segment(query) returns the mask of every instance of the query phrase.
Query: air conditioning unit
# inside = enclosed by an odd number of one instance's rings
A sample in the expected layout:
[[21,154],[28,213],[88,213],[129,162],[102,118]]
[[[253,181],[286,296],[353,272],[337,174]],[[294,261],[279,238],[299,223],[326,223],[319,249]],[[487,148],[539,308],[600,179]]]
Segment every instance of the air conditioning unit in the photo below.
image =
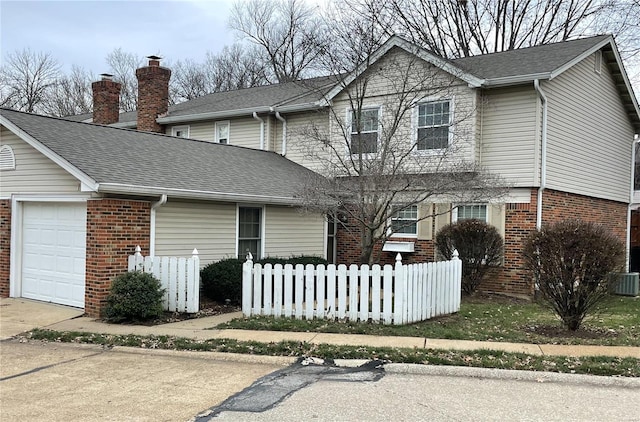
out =
[[612,292],[617,295],[634,296],[638,296],[640,293],[640,286],[639,273],[636,272],[632,273],[626,273],[610,274],[615,279],[612,286]]

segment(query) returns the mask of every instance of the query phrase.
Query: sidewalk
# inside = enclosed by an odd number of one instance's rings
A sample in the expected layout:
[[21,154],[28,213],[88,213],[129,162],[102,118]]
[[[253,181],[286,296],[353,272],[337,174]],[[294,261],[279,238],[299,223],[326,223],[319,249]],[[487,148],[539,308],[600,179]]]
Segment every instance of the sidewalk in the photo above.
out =
[[37,327],[61,331],[74,331],[121,335],[164,335],[201,340],[226,338],[242,341],[277,342],[285,340],[321,344],[382,347],[423,348],[454,350],[476,350],[483,349],[522,353],[541,356],[600,356],[640,358],[640,347],[613,346],[564,345],[512,343],[481,341],[435,339],[416,337],[377,336],[367,335],[302,332],[261,331],[230,329],[211,329],[219,324],[243,316],[240,312],[194,319],[154,326],[108,324],[92,318],[82,317],[83,311],[79,309],[18,298],[1,298],[0,303],[0,341]]
[[210,329],[219,324],[243,316],[240,312],[201,318],[154,326],[108,324],[86,317],[70,319],[52,324],[44,328],[61,331],[74,331],[124,335],[128,334],[141,335],[164,335],[203,340],[225,338],[243,341],[276,342],[285,340],[321,344],[385,347],[421,348],[456,350],[472,350],[485,349],[524,353],[534,355],[567,356],[600,356],[640,358],[640,347],[612,346],[566,345],[510,343],[498,342],[437,339],[414,337],[377,336],[365,335],[300,332],[261,331],[230,329]]

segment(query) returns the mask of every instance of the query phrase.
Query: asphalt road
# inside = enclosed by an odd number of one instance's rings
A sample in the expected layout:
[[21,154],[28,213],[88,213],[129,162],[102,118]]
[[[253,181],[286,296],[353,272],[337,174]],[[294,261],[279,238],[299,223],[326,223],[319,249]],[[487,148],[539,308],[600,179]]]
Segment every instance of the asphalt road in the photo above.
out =
[[0,420],[7,421],[186,421],[251,385],[257,379],[282,368],[291,362],[287,359],[261,359],[262,363],[228,361],[210,353],[153,351],[123,348],[108,349],[100,346],[52,343],[20,343],[16,340],[0,341]]
[[[269,375],[247,390],[212,410],[213,421],[386,421],[584,421],[640,421],[640,380],[621,380],[612,378],[540,373],[459,368],[428,368],[412,365],[385,365],[384,375],[380,375],[379,368],[357,373],[311,370],[302,369],[289,374],[288,369]],[[280,373],[281,386],[297,384],[285,378],[300,378],[305,372],[322,374],[302,388],[292,390],[289,396],[265,409],[259,410],[251,402],[263,403],[264,388],[260,383],[273,384],[275,375]]]

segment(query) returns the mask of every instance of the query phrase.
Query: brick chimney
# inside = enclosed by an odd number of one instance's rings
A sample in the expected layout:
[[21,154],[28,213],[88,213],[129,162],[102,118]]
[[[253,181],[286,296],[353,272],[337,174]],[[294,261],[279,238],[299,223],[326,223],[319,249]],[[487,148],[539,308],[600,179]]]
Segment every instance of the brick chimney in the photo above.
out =
[[119,107],[121,84],[112,80],[112,75],[108,74],[101,74],[101,80],[92,83],[93,103],[93,122],[99,124],[107,125],[119,122]]
[[156,121],[157,116],[168,112],[169,96],[169,83],[171,72],[168,68],[160,67],[160,57],[154,56],[148,56],[149,60],[148,66],[140,68],[136,70],[136,76],[138,80],[137,124],[137,130],[142,131],[159,132],[163,132],[162,127]]

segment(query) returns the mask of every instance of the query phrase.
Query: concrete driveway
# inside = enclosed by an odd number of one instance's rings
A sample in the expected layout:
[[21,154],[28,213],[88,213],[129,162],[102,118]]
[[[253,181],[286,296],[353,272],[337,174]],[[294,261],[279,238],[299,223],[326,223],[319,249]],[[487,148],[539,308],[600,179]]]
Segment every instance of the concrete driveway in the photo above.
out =
[[81,316],[85,313],[82,309],[19,298],[0,298],[0,340],[6,339],[21,333],[38,327],[42,328],[62,321]]
[[248,387],[257,379],[291,363],[291,359],[260,357],[258,362],[243,361],[239,356],[236,361],[225,360],[218,354],[202,352],[182,352],[121,348],[105,348],[94,345],[30,342],[21,343],[16,339],[0,342],[1,351],[0,366],[0,400],[2,404],[1,419],[8,421],[36,420],[59,421],[186,421]]

